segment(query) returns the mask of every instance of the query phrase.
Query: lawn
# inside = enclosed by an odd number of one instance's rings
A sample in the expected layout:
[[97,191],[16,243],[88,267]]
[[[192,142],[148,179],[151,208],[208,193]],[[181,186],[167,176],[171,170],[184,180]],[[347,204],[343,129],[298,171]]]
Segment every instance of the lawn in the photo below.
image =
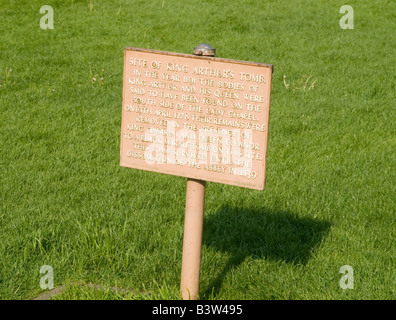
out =
[[[188,1],[161,0],[149,1],[103,0],[0,1],[0,299],[31,299],[45,292],[40,286],[41,265],[53,267],[54,287],[65,289],[54,299],[179,299],[186,178],[119,167],[122,99],[123,48],[129,46],[190,54],[199,43],[208,43],[215,47],[217,57],[273,64],[266,188],[260,191],[207,182],[200,287],[200,299],[396,299],[396,239],[396,141],[395,137],[396,47],[396,2],[390,0],[372,1],[304,0],[282,1]],[[54,12],[54,29],[40,29],[40,6],[51,5]],[[354,8],[354,29],[342,29],[338,23],[343,15],[339,10],[346,3]],[[340,268],[346,265],[353,268],[353,289],[342,289]]]

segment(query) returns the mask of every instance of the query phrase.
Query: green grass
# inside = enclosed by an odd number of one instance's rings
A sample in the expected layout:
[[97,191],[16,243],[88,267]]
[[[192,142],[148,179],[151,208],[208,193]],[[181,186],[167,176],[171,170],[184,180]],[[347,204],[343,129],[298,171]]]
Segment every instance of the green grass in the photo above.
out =
[[[42,265],[53,266],[55,287],[67,286],[56,299],[178,299],[180,277],[186,179],[119,167],[123,57],[123,47],[130,46],[188,53],[199,43],[208,43],[216,48],[218,57],[274,64],[271,103],[266,188],[264,192],[213,183],[207,183],[200,290],[200,299],[395,299],[395,230],[396,141],[395,137],[396,5],[394,1],[348,1],[354,9],[354,30],[342,30],[339,25],[341,1],[199,1],[87,1],[47,1],[54,9],[54,30],[40,30],[42,1],[0,1],[0,270],[0,299],[30,299],[42,293],[39,270]],[[354,268],[354,290],[342,290],[339,284],[343,264]],[[312,90],[297,90],[309,76],[315,84]],[[85,284],[99,285],[100,289]],[[117,292],[114,287],[127,291]]]

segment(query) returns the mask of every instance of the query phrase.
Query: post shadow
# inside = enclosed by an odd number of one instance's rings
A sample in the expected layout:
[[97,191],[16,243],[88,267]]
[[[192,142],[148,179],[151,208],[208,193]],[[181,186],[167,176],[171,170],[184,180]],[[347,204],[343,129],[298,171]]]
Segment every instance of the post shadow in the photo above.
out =
[[218,212],[205,216],[203,232],[203,245],[232,254],[225,266],[202,292],[202,297],[216,296],[228,272],[237,267],[248,257],[263,259],[283,261],[287,263],[305,265],[315,250],[329,231],[331,226],[330,222],[307,217],[300,218],[295,214],[285,211],[278,211],[264,208],[260,210],[247,209],[243,208],[224,206]]

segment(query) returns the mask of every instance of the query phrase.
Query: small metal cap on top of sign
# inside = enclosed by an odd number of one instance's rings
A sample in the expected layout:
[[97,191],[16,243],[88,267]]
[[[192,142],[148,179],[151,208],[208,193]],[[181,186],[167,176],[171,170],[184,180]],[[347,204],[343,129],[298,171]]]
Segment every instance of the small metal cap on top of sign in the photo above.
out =
[[214,57],[215,55],[215,48],[208,44],[201,44],[195,47],[194,48],[193,54],[195,55],[202,56],[210,56]]

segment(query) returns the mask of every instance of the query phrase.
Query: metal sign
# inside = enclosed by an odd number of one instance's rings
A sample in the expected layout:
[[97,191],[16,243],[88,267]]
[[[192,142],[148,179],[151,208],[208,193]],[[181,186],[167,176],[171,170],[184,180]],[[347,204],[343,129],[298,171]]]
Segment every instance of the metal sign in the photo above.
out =
[[263,190],[265,183],[266,159],[268,134],[272,65],[225,59],[135,48],[125,48],[124,62],[121,143],[121,166],[151,171],[249,188]]

